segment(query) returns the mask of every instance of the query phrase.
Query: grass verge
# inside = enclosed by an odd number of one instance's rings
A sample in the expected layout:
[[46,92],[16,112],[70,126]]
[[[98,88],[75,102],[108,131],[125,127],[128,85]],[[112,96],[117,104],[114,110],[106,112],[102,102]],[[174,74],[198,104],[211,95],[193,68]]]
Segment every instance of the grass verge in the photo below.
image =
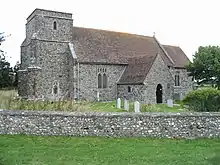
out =
[[182,140],[166,139],[127,138],[123,138],[119,139],[115,138],[81,137],[42,137],[18,135],[2,135],[0,138],[0,165],[68,165],[141,165],[219,165],[220,159],[220,143],[219,139]]

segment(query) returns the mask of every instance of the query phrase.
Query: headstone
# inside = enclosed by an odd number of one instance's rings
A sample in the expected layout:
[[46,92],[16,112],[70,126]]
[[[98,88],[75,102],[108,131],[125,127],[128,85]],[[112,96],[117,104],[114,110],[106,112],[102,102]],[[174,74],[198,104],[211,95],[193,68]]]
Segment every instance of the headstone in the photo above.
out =
[[120,109],[121,107],[121,99],[119,97],[117,100],[117,108]]
[[168,99],[167,102],[167,106],[169,107],[173,107],[173,100],[172,99]]
[[167,102],[168,107],[173,107],[173,100],[172,99],[168,99]]
[[181,92],[180,94],[180,100],[182,101],[184,98],[183,94]]
[[97,100],[100,101],[99,94],[99,92],[97,92]]
[[135,101],[134,104],[134,111],[135,113],[139,113],[140,111],[140,103],[137,101]]
[[124,99],[124,110],[129,111],[129,101],[126,99]]

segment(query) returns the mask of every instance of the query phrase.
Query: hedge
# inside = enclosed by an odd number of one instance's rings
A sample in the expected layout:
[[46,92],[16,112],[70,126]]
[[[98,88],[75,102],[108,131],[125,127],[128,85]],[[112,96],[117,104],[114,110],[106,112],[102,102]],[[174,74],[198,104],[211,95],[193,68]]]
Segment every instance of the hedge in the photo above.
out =
[[220,90],[219,90],[212,88],[203,88],[205,89],[200,89],[192,91],[191,91],[187,94],[183,100],[183,102],[184,104],[189,106],[190,110],[192,110],[202,112],[216,112],[220,111]]

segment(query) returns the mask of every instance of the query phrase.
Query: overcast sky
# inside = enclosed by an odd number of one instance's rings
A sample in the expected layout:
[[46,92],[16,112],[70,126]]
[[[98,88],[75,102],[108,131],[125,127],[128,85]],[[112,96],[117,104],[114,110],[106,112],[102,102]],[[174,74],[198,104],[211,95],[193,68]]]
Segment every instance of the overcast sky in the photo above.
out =
[[35,8],[40,8],[65,12],[69,12],[73,14],[74,24],[76,26],[104,29],[125,32],[140,34],[150,36],[155,32],[158,40],[163,44],[167,44],[180,46],[190,59],[200,45],[219,45],[220,41],[220,0],[37,0],[33,1],[29,0],[1,0],[0,5],[0,32],[4,32],[11,35],[2,46],[7,53],[7,57],[11,57],[9,60],[13,65],[20,60],[20,46],[25,37],[25,27],[26,19]]

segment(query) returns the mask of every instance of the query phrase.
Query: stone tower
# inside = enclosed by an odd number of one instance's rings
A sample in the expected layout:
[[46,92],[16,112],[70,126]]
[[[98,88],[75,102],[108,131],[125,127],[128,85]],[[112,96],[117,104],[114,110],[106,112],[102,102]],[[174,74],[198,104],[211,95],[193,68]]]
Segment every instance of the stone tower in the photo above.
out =
[[27,19],[26,28],[26,37],[24,41],[21,46],[21,67],[19,72],[18,93],[20,97],[27,98],[38,98],[59,99],[71,97],[73,88],[73,62],[73,58],[71,54],[70,46],[73,40],[72,37],[73,23],[72,14],[68,13],[59,12],[40,9],[35,9],[32,13]]

